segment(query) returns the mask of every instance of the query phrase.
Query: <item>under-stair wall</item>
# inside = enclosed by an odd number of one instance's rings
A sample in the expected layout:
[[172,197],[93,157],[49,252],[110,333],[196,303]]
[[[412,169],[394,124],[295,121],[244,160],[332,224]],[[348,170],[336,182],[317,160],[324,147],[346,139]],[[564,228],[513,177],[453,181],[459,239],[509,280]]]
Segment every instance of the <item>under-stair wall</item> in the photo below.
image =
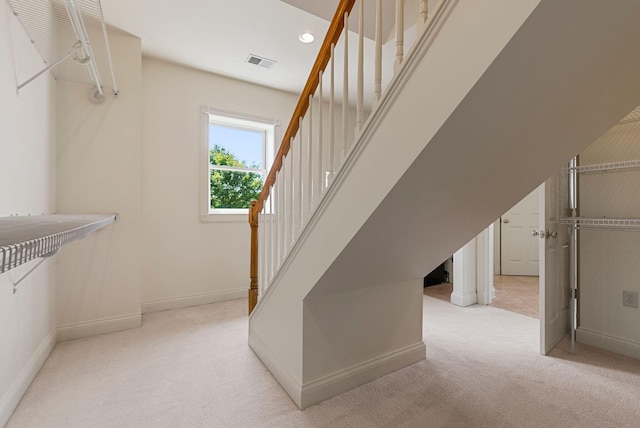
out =
[[423,35],[366,124],[349,157],[250,318],[250,345],[300,408],[305,407],[423,358],[421,292],[421,278],[586,147],[640,102],[640,52],[635,42],[640,34],[640,4],[627,0],[603,6],[601,2],[538,0],[514,2],[461,0],[448,2]]

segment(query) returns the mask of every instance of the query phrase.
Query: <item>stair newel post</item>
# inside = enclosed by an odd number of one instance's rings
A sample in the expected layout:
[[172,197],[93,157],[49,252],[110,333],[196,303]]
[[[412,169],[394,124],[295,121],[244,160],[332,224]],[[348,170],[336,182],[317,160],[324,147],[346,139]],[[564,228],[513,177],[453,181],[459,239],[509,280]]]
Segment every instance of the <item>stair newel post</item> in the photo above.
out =
[[364,122],[364,69],[363,71],[364,63],[364,0],[360,0],[359,15],[359,27],[358,50],[357,86],[357,105],[356,109],[357,113],[357,131],[360,131]]
[[396,19],[395,23],[396,51],[394,67],[394,72],[397,73],[401,66],[403,62],[404,58],[404,0],[396,0]]
[[380,99],[382,90],[382,0],[376,0],[376,15],[375,38],[375,57],[374,80],[374,101],[377,105]]
[[250,287],[248,295],[249,315],[257,305],[258,297],[258,226],[257,201],[251,201],[251,207],[249,211],[249,221],[251,232],[250,268]]

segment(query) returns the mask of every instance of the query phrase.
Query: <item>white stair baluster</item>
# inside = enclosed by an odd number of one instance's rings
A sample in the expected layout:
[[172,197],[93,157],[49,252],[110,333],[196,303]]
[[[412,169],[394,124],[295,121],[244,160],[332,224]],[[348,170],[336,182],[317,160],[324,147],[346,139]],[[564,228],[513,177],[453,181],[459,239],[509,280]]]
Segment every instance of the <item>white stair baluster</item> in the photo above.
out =
[[288,160],[289,158],[289,163],[287,166],[288,170],[287,191],[287,197],[289,201],[287,215],[287,226],[289,231],[288,242],[289,252],[296,240],[295,229],[295,187],[294,183],[295,177],[295,162],[291,151],[289,151]]
[[278,188],[279,204],[279,251],[279,266],[281,266],[284,260],[286,243],[285,242],[285,226],[286,222],[285,211],[285,195],[284,182],[283,178],[284,170],[285,157],[283,155],[282,160],[282,167],[279,175],[277,179]]
[[426,28],[426,24],[428,20],[428,0],[419,0],[419,13],[417,25],[417,31],[420,35]]
[[299,230],[301,232],[304,225],[304,213],[303,190],[303,179],[304,175],[303,168],[303,144],[302,137],[303,139],[302,124],[302,117],[298,118],[299,123],[298,130],[298,168],[299,174],[297,182],[298,186],[297,199],[296,205],[299,210],[298,212]]
[[281,241],[280,237],[281,233],[281,219],[282,215],[281,206],[280,181],[280,173],[278,170],[276,173],[274,186],[275,192],[276,225],[275,230],[276,251],[274,255],[275,259],[275,264],[274,274],[280,266],[281,256]]
[[342,154],[341,163],[344,162],[348,148],[348,112],[349,106],[348,61],[348,13],[345,12],[344,17],[344,28],[343,32],[344,40],[344,59],[343,82],[342,118]]
[[324,155],[323,150],[323,128],[322,130],[323,122],[323,85],[322,81],[323,77],[323,71],[319,71],[318,102],[318,149],[317,172],[318,181],[317,192],[318,199],[323,191],[325,185],[324,181],[323,158]]
[[357,85],[357,107],[356,105],[357,116],[356,123],[358,132],[360,131],[364,122],[364,110],[363,106],[364,100],[364,69],[363,71],[364,63],[364,0],[360,0],[359,15],[359,30],[358,53]]
[[288,184],[290,172],[287,163],[287,157],[283,156],[281,171],[281,177],[280,177],[282,188],[283,210],[283,259],[287,256],[290,247],[289,234],[289,224],[290,220],[289,213],[290,200],[289,199]]
[[376,106],[380,99],[382,90],[382,0],[377,0],[376,5],[376,16],[375,39],[375,58],[374,81],[374,101]]
[[396,0],[396,20],[395,22],[396,30],[395,34],[396,38],[396,51],[394,67],[394,73],[397,73],[401,66],[403,62],[404,56],[404,0]]
[[290,183],[289,190],[289,197],[291,201],[291,205],[290,220],[291,235],[290,237],[291,243],[295,242],[298,231],[296,219],[296,208],[297,204],[296,193],[296,189],[299,185],[297,180],[299,175],[295,168],[295,154],[297,150],[294,145],[294,141],[293,136],[290,140],[290,145],[289,156],[291,163],[291,171],[289,183]]
[[264,205],[259,217],[259,255],[258,253],[259,261],[259,296],[262,296],[266,290],[267,278],[267,236],[268,230],[266,210],[266,206]]
[[306,186],[306,195],[308,215],[310,216],[313,205],[313,168],[312,164],[313,144],[313,134],[312,130],[313,124],[313,98],[312,94],[309,94],[309,104],[307,113],[308,117],[308,123],[309,127],[308,130],[309,134],[307,140],[307,163]]
[[330,72],[330,79],[329,122],[329,164],[330,178],[332,182],[336,170],[335,153],[335,66],[335,44],[331,44]]
[[270,202],[270,213],[271,217],[270,224],[270,241],[269,264],[270,272],[269,281],[270,284],[275,275],[276,267],[276,257],[275,257],[277,249],[276,246],[276,227],[275,204],[275,200],[274,196],[275,192],[275,186],[272,185],[270,191],[269,204]]

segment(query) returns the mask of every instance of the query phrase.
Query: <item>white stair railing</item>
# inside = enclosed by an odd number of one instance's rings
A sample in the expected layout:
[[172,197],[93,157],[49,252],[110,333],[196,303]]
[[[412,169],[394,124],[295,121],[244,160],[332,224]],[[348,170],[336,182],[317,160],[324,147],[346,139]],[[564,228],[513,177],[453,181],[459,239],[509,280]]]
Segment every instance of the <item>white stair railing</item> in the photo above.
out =
[[[428,8],[427,0],[420,0],[416,11],[405,11],[404,0],[396,0],[393,17],[383,15],[389,8],[387,3],[378,0],[374,3],[366,0],[341,0],[311,74],[300,99],[260,198],[252,206],[249,216],[252,235],[251,280],[249,295],[249,311],[253,309],[259,296],[265,293],[276,277],[316,209],[331,187],[368,117],[375,109],[385,92],[384,71],[388,71],[388,76],[398,73],[405,61],[405,31],[423,31],[427,28]],[[365,7],[375,7],[375,40],[366,39]],[[350,24],[357,23],[357,67],[350,67]],[[384,26],[392,18],[394,39],[385,42]],[[336,77],[336,67],[342,68],[342,78]],[[369,71],[365,67],[366,57],[373,65]],[[357,21],[349,19],[352,9],[357,15]],[[405,29],[405,22],[411,22],[412,29]],[[355,93],[353,97],[349,89],[355,86]],[[405,21],[405,13],[412,15]],[[355,100],[355,106],[350,105],[350,100]],[[364,88],[370,88],[369,96]],[[350,85],[352,78],[356,85]]]

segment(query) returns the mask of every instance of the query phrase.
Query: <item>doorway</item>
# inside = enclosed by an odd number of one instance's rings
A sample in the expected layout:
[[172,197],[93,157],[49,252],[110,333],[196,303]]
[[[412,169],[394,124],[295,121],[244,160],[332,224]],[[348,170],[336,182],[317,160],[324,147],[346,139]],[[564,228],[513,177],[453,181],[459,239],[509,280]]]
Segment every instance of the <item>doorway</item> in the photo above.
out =
[[[568,228],[562,226],[560,220],[568,213],[569,200],[566,194],[568,189],[566,171],[560,171],[545,182],[538,190],[539,215],[537,228],[529,229],[530,235],[525,238],[522,233],[524,248],[538,248],[538,275],[500,275],[496,278],[492,271],[501,274],[501,263],[494,260],[495,255],[503,252],[497,249],[501,233],[494,235],[494,224],[468,243],[454,255],[454,269],[453,282],[425,288],[425,295],[449,301],[458,306],[468,306],[476,303],[487,304],[493,300],[499,304],[498,289],[503,280],[517,279],[521,282],[531,280],[530,288],[533,298],[523,305],[524,309],[530,309],[538,300],[540,331],[540,352],[545,355],[570,331],[569,320],[572,300],[569,296],[568,267],[569,256]],[[519,289],[523,284],[509,284]],[[535,259],[535,255],[530,254],[529,259]],[[502,225],[500,218],[495,224]],[[536,241],[535,247],[531,241]]]
[[494,276],[495,298],[491,303],[492,306],[535,318],[539,318],[539,302],[540,248],[539,231],[540,186],[538,187],[505,213],[496,223],[497,235],[494,239],[494,256],[497,260],[495,268],[497,275]]

